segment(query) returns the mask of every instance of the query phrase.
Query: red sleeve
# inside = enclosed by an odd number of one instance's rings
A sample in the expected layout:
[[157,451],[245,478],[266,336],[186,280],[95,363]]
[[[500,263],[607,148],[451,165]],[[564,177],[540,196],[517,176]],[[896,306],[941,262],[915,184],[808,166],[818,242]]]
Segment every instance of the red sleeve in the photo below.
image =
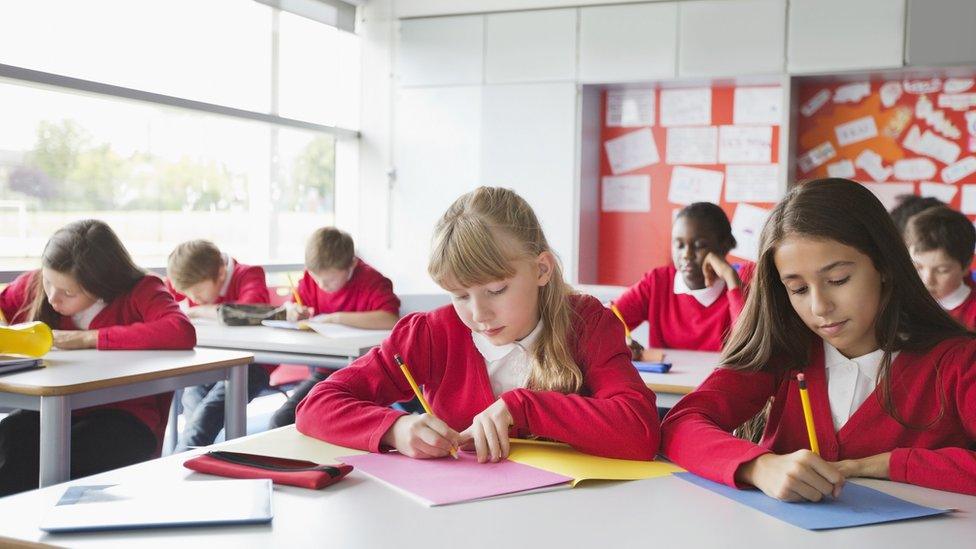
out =
[[730,432],[757,414],[777,389],[775,376],[767,372],[745,372],[719,367],[695,391],[681,399],[667,416],[662,425],[662,453],[675,463],[700,476],[735,487],[734,475],[739,466],[769,451],[749,441],[734,437]]
[[501,395],[513,417],[515,427],[540,436],[565,442],[586,453],[621,459],[650,460],[657,454],[660,440],[660,426],[653,392],[643,383],[631,361],[631,354],[624,342],[622,325],[609,309],[599,307],[599,312],[595,312],[580,322],[579,346],[584,378],[583,395],[524,389],[515,389]]
[[40,271],[30,271],[20,275],[3,290],[0,294],[0,309],[8,323],[13,324],[28,321],[23,315],[18,315],[31,298],[30,293],[30,289],[33,278]]
[[621,313],[629,329],[633,329],[645,321],[649,320],[648,315],[653,292],[653,277],[654,271],[650,271],[644,275],[640,281],[629,288],[616,300],[613,302]]
[[[297,290],[303,306],[315,308],[317,303],[317,293],[319,290],[317,285],[307,270],[305,271],[302,278],[298,283]],[[291,302],[295,302],[294,291],[289,299]],[[315,313],[320,313],[316,309]]]
[[912,448],[897,448],[892,451],[889,461],[889,476],[891,480],[937,489],[976,495],[976,452],[970,449],[976,441],[976,368],[972,367],[976,359],[976,353],[972,352],[976,342],[961,346],[966,352],[952,354],[943,359],[946,363],[941,366],[945,369],[944,385],[947,389],[947,406],[956,410],[958,422],[965,431],[970,443],[969,448],[951,447],[936,449]]
[[368,311],[385,311],[395,315],[399,316],[400,299],[393,292],[392,282],[387,278],[380,275],[375,282],[372,283],[368,289],[369,294],[366,299]]
[[171,280],[167,277],[165,280],[166,289],[170,292],[176,302],[180,302],[188,298],[185,295],[178,292],[172,284]]
[[264,304],[270,303],[270,296],[267,286],[265,272],[260,266],[251,266],[239,273],[240,279],[237,283],[237,293],[233,300],[237,303]]
[[348,366],[336,372],[315,386],[296,409],[296,428],[304,434],[342,446],[378,452],[381,438],[397,419],[406,413],[388,408],[391,403],[411,399],[413,392],[393,358],[394,354],[400,354],[407,363],[418,385],[423,385],[432,379],[431,338],[425,314],[412,314],[400,320],[390,335],[382,344]]
[[731,320],[734,324],[744,308],[745,301],[748,287],[751,283],[753,275],[755,264],[750,262],[744,262],[737,273],[742,285],[735,289],[731,289],[727,291]]
[[194,328],[159,278],[148,274],[137,284],[129,294],[116,299],[128,299],[126,314],[133,320],[130,324],[98,329],[98,337],[97,348],[101,350],[131,350],[148,349],[167,350],[192,349],[196,343],[196,333]]

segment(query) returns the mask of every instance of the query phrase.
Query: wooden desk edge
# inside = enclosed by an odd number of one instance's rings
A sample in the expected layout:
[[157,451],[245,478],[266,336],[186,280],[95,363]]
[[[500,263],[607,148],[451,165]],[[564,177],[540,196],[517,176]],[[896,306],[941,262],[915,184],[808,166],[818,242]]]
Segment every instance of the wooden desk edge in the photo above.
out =
[[679,394],[684,395],[689,394],[695,390],[694,387],[679,385],[674,385],[655,383],[645,383],[646,386],[656,393]]

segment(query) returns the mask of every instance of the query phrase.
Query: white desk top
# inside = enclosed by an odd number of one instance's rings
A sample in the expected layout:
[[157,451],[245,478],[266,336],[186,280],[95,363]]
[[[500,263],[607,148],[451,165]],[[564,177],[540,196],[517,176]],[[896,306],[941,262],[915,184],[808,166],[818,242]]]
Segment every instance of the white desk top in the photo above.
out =
[[53,351],[44,356],[45,368],[0,375],[0,392],[42,396],[75,394],[91,390],[124,385],[136,382],[170,377],[229,366],[249,364],[254,356],[246,352],[198,348],[193,350],[175,351],[105,351],[93,350]]
[[[883,481],[857,481],[921,504],[953,507],[960,510],[947,516],[879,525],[809,533],[674,477],[637,481],[584,483],[575,489],[433,508],[425,507],[355,470],[339,484],[317,491],[276,485],[273,498],[275,517],[271,525],[155,530],[85,534],[47,535],[36,528],[44,512],[63,494],[65,484],[0,499],[0,536],[75,547],[137,547],[141,549],[182,547],[395,547],[399,548],[462,547],[466,549],[512,547],[740,547],[749,549],[854,547],[894,549],[918,547],[938,543],[939,547],[972,547],[975,530],[976,498]],[[216,478],[189,472],[180,465],[197,450],[90,477],[74,484],[107,484],[152,478],[156,481],[204,481]],[[268,432],[220,445],[240,449],[248,440],[253,452]],[[328,445],[308,439],[301,445]],[[266,439],[280,444],[281,434]]]
[[665,350],[665,361],[673,363],[671,370],[666,374],[641,372],[640,376],[655,393],[688,394],[698,387],[720,364],[720,353],[714,352],[678,350]]
[[373,347],[379,345],[388,334],[371,334],[360,337],[340,338],[328,338],[311,331],[288,330],[263,326],[249,326],[233,327],[221,325],[215,322],[207,322],[193,321],[197,334],[197,344],[202,347],[233,349],[244,351],[259,351],[343,357],[359,357]]

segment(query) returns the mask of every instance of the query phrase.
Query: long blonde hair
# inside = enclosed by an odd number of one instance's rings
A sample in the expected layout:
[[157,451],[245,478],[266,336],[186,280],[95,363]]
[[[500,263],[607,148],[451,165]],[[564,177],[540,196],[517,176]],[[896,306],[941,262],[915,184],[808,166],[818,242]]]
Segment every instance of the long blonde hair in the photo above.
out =
[[[457,199],[447,210],[435,227],[428,272],[437,283],[443,286],[449,281],[465,287],[477,286],[512,277],[517,272],[512,262],[524,259],[534,259],[544,252],[553,254],[535,214],[526,201],[512,190],[493,187],[480,187]],[[528,387],[535,390],[550,390],[565,393],[577,393],[582,386],[583,376],[573,357],[568,341],[574,314],[568,298],[573,291],[564,281],[560,264],[556,257],[552,275],[548,283],[539,288],[539,313],[542,324],[541,334],[535,347]],[[500,242],[502,236],[508,237],[519,245],[514,251]]]

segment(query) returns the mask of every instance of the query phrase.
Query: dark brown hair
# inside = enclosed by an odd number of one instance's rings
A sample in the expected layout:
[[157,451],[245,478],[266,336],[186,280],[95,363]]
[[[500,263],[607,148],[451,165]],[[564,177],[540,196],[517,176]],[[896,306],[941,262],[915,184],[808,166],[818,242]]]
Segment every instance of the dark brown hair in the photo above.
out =
[[924,197],[912,194],[906,194],[897,196],[898,204],[891,210],[890,215],[900,235],[904,233],[908,222],[911,217],[929,208],[939,206],[946,206],[946,204],[938,199],[933,197]]
[[199,239],[181,243],[172,251],[168,258],[167,274],[176,290],[182,291],[206,280],[216,280],[221,267],[225,265],[225,259],[215,244],[207,240]]
[[890,381],[891,354],[901,350],[919,351],[929,349],[944,340],[954,337],[973,337],[938,304],[925,288],[912,263],[904,243],[891,219],[878,199],[862,185],[846,179],[830,178],[799,184],[774,208],[761,233],[758,260],[744,310],[733,329],[722,352],[722,363],[733,369],[782,373],[806,367],[815,337],[793,308],[774,262],[774,253],[784,238],[797,236],[832,240],[854,248],[869,257],[881,276],[881,297],[875,325],[876,338],[883,355],[879,379],[884,408],[898,421],[903,422],[892,404]]
[[317,273],[331,269],[348,269],[352,264],[355,257],[355,252],[353,240],[349,234],[334,227],[323,227],[313,232],[306,243],[305,256],[305,265],[308,270]]
[[[90,219],[72,222],[55,232],[46,245],[41,257],[41,263],[43,267],[72,277],[85,291],[107,302],[129,291],[147,274],[137,266],[113,230],[103,221]],[[42,274],[37,270],[31,282],[30,298],[24,305],[25,317],[30,320],[40,320],[53,327],[58,327],[61,316],[51,306],[43,289]]]
[[976,229],[964,214],[946,207],[932,207],[910,218],[904,232],[907,246],[914,247],[921,252],[926,252],[941,249],[950,257],[959,262],[964,271],[968,271],[971,264],[976,246]]
[[706,202],[695,202],[681,209],[675,217],[675,221],[680,218],[692,219],[702,224],[704,229],[710,231],[716,242],[725,248],[725,253],[736,247],[737,243],[732,233],[729,219],[723,209],[714,203]]

